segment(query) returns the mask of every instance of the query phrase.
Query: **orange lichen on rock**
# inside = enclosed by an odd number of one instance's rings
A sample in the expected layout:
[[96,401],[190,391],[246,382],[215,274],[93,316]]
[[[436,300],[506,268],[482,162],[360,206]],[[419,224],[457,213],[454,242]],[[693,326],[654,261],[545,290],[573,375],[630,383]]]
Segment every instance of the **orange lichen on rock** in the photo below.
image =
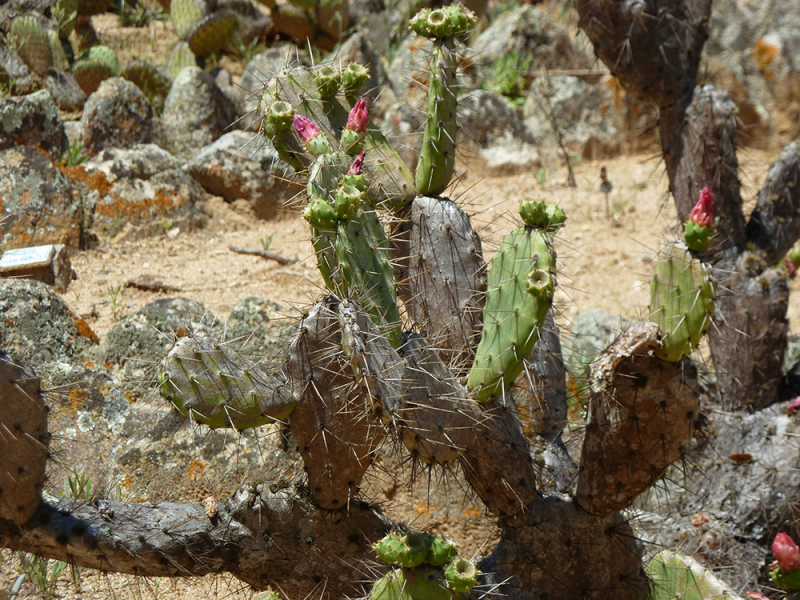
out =
[[201,462],[197,460],[193,460],[187,469],[187,474],[189,478],[193,481],[198,479],[202,476],[205,469],[205,465]]
[[70,410],[75,411],[83,405],[88,399],[88,392],[85,388],[75,387],[69,392],[67,400],[68,400]]
[[774,44],[769,43],[762,37],[756,41],[755,49],[752,51],[754,58],[758,64],[764,78],[769,81],[774,77],[775,69],[770,67],[780,52],[780,47]]
[[85,320],[71,310],[69,312],[70,316],[78,330],[77,336],[84,337],[95,343],[99,343],[99,336],[96,334]]
[[109,182],[105,173],[99,170],[95,171],[90,174],[84,166],[79,165],[73,167],[59,166],[59,170],[68,178],[74,182],[78,182],[87,186],[92,190],[97,192],[101,197],[107,195],[113,187],[113,183]]
[[98,203],[96,207],[96,214],[111,218],[120,218],[124,217],[137,219],[148,216],[165,215],[171,210],[181,207],[185,201],[182,195],[171,197],[163,188],[159,188],[153,197],[137,201],[124,198],[117,194],[109,194],[115,202]]

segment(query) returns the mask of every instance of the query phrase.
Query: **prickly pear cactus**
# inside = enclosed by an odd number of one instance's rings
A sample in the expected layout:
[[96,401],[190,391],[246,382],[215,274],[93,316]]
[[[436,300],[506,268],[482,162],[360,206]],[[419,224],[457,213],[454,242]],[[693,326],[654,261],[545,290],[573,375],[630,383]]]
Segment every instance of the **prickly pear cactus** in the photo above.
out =
[[234,38],[238,25],[238,17],[233,11],[222,10],[204,17],[189,30],[185,37],[190,49],[196,57],[206,57],[219,52]]
[[8,41],[9,46],[15,49],[25,64],[35,73],[41,77],[45,75],[53,65],[53,58],[50,43],[46,32],[34,16],[18,16],[12,20],[9,32]]
[[84,53],[73,66],[73,74],[76,80],[87,96],[95,92],[104,80],[118,75],[120,71],[120,66],[115,52],[107,46],[94,46]]
[[161,395],[170,402],[191,421],[214,429],[229,428],[240,430],[256,427],[286,418],[294,409],[295,401],[285,377],[279,371],[271,372],[262,364],[250,364],[225,342],[206,337],[188,336],[179,339],[161,363],[157,376]]
[[723,582],[694,559],[671,551],[665,550],[653,558],[646,569],[647,574],[651,580],[651,587],[649,600],[673,600],[679,598],[683,600],[742,600],[742,597],[735,593]]
[[708,329],[713,319],[715,307],[716,286],[710,275],[710,268],[699,260],[693,257],[682,243],[668,244],[659,254],[655,264],[655,274],[651,284],[650,319],[660,327],[664,347],[657,352],[660,357],[671,362],[676,362],[689,354],[698,344],[702,336]]
[[171,79],[175,79],[185,67],[193,66],[197,66],[197,61],[195,56],[189,47],[188,43],[180,41],[173,48],[168,59],[165,67],[166,73]]
[[539,337],[542,324],[550,308],[556,283],[555,276],[556,259],[550,236],[545,230],[523,225],[504,239],[492,262],[488,280],[488,288],[483,318],[483,331],[467,384],[475,399],[480,402],[488,401],[509,389],[518,375],[522,372],[524,359],[529,355]]
[[172,0],[170,7],[170,18],[175,28],[175,31],[179,38],[185,41],[189,34],[195,27],[206,15],[206,10],[205,3],[195,0]]

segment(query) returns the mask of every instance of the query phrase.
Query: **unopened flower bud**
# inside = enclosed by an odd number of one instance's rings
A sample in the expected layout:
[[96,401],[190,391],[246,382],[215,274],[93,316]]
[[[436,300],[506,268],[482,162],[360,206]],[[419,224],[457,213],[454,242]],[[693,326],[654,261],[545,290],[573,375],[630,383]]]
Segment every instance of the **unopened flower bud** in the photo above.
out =
[[789,573],[800,569],[800,548],[795,544],[793,539],[787,533],[777,533],[772,545],[772,552],[776,559],[781,570],[785,573]]

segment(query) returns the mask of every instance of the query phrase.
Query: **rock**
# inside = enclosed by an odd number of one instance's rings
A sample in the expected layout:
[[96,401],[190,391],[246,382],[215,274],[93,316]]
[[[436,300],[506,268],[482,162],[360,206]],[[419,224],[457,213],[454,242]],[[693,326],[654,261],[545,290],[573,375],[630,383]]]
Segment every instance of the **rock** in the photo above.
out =
[[67,149],[67,139],[58,108],[49,93],[45,89],[25,96],[7,97],[0,100],[0,150],[16,146],[37,146],[56,161]]
[[130,148],[140,143],[149,143],[157,140],[157,126],[152,107],[144,93],[133,83],[120,77],[114,77],[103,81],[97,91],[91,95],[86,103],[81,121],[83,143],[89,154],[93,156],[106,148]]
[[251,203],[258,218],[267,219],[275,217],[285,202],[303,189],[300,185],[289,182],[294,178],[294,170],[283,162],[266,138],[242,131],[233,131],[222,136],[215,142],[199,151],[183,168],[211,194],[224,197],[226,201],[233,202],[238,199],[244,199]]
[[281,363],[286,355],[290,340],[296,334],[298,321],[294,319],[288,318],[285,309],[277,303],[248,295],[240,298],[232,310],[225,327],[226,338],[244,353],[257,361]]
[[277,73],[288,66],[303,65],[308,66],[307,54],[292,43],[283,43],[272,47],[257,54],[249,61],[242,74],[239,85],[245,94],[245,98],[243,110],[242,129],[251,129],[257,131],[260,125],[260,118],[257,113],[258,105],[264,86]]
[[183,69],[176,78],[166,99],[162,117],[165,137],[165,148],[181,160],[188,160],[201,148],[213,142],[232,126],[237,118],[236,107],[217,86],[210,74],[197,67],[188,67]]
[[31,279],[52,285],[61,293],[65,293],[70,282],[77,277],[71,266],[68,252],[63,245],[58,244],[6,250],[0,257],[0,277]]
[[413,172],[417,163],[422,144],[422,130],[426,117],[425,113],[415,109],[404,103],[395,103],[387,109],[380,127],[382,133],[386,137],[405,163]]
[[562,355],[569,374],[577,378],[584,377],[590,364],[597,356],[604,349],[622,333],[632,322],[627,319],[597,310],[591,310],[579,314],[573,321],[571,336],[565,336],[561,339],[562,347]]
[[59,109],[69,112],[76,112],[81,110],[86,103],[87,97],[72,75],[61,71],[52,70],[45,76],[44,85],[54,100]]
[[397,100],[388,81],[387,65],[384,58],[376,51],[365,32],[359,30],[343,43],[333,59],[333,64],[345,66],[350,63],[354,62],[362,64],[368,69],[369,78],[364,87],[363,95],[368,101],[370,108],[370,119],[381,120],[385,110]]
[[79,143],[82,147],[82,129],[80,120],[71,120],[69,121],[64,121],[64,127],[68,140],[68,144],[71,146]]
[[425,38],[412,34],[405,38],[396,52],[390,64],[387,75],[390,86],[399,102],[419,110],[426,110],[427,104],[427,93],[429,78],[428,58],[432,51],[432,42]]
[[29,280],[0,278],[0,313],[3,317],[0,321],[0,347],[13,356],[24,357],[26,363],[35,369],[43,379],[46,387],[60,385],[70,380],[76,371],[82,371],[85,362],[94,357],[98,338],[84,319],[75,314],[55,291],[45,283]]
[[63,244],[69,248],[80,248],[83,244],[85,229],[84,216],[88,208],[85,199],[75,192],[74,185],[37,149],[27,145],[0,151],[0,231],[3,235],[3,243],[17,248],[45,244]]
[[573,40],[573,35],[566,28],[552,20],[547,13],[535,6],[526,5],[503,13],[486,29],[478,36],[472,48],[478,67],[479,77],[485,77],[493,63],[505,57],[517,55],[531,58],[530,68],[534,70],[571,69],[589,69],[596,63],[589,46],[579,45]]
[[[232,73],[228,69],[218,67],[210,72],[216,85],[235,107],[238,115],[243,114],[244,102],[246,94],[243,88],[233,81]],[[241,121],[237,121],[236,126],[242,128],[240,125]]]
[[613,98],[608,88],[598,85],[592,85],[574,76],[550,76],[534,80],[523,110],[525,123],[537,141],[540,148],[552,148],[554,153],[558,147],[550,116],[551,111],[566,146],[584,158],[595,159],[618,154],[620,147],[620,125],[613,109]]
[[28,68],[14,49],[3,44],[0,48],[0,86],[8,86],[8,91],[10,94],[22,96],[32,93],[41,88],[42,82],[40,78]]
[[141,144],[128,149],[114,148],[102,151],[84,165],[67,170],[85,187],[85,194],[93,204],[93,230],[106,235],[116,235],[126,228],[126,237],[163,233],[168,228],[179,227],[186,232],[203,226],[205,221],[203,213],[197,204],[207,196],[200,185],[180,168],[180,164],[176,158],[154,144]]

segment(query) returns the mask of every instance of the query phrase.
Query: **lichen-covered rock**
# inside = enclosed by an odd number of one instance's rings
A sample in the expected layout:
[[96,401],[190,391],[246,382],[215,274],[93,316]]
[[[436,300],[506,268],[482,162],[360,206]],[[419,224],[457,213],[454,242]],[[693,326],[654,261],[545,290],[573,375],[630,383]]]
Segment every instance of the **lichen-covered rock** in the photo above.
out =
[[525,123],[539,143],[540,147],[558,148],[550,112],[558,124],[563,141],[567,147],[585,157],[593,159],[611,155],[619,152],[621,140],[620,132],[621,126],[613,108],[613,98],[609,89],[592,85],[574,76],[554,76],[535,80],[531,87],[524,109]]
[[586,375],[589,366],[593,360],[631,324],[630,320],[598,310],[593,310],[580,313],[573,321],[571,335],[561,339],[564,362],[568,371],[573,377],[581,377]]
[[274,302],[248,295],[239,299],[230,314],[225,327],[226,338],[245,354],[252,357],[254,361],[281,362],[285,357],[289,342],[297,330],[297,320],[287,317],[286,309]]
[[87,100],[81,121],[83,144],[91,156],[107,148],[129,148],[137,144],[154,142],[158,139],[157,126],[152,107],[144,93],[133,83],[120,77],[114,77],[104,81],[97,90]]
[[26,364],[34,368],[48,386],[59,385],[68,382],[75,369],[82,369],[85,362],[91,358],[98,339],[86,321],[73,312],[59,295],[45,283],[29,280],[0,278],[0,328],[0,347],[17,357],[24,357]]
[[3,243],[15,248],[51,243],[65,245],[72,249],[81,247],[85,231],[84,216],[87,206],[84,199],[76,192],[68,179],[37,149],[27,145],[0,151],[0,232]]
[[406,104],[423,111],[426,102],[429,76],[428,59],[431,55],[433,46],[431,41],[426,38],[412,34],[405,39],[397,50],[387,72],[388,81],[399,102]]
[[45,89],[25,96],[19,96],[0,99],[0,150],[16,146],[38,146],[54,160],[59,158],[67,148],[67,140],[59,111],[51,95]]
[[50,94],[54,100],[59,109],[69,112],[80,111],[85,104],[87,98],[85,94],[71,74],[66,72],[50,70],[44,78],[44,84]]
[[303,190],[300,185],[291,183],[295,170],[283,162],[268,140],[243,131],[233,131],[225,134],[212,144],[199,151],[183,168],[210,193],[222,197],[229,202],[243,198],[252,204],[256,216],[263,219],[275,217],[285,202]]
[[217,86],[210,74],[197,67],[186,67],[177,76],[167,97],[162,115],[166,148],[180,160],[188,160],[200,149],[216,140],[237,120],[236,106]]
[[86,196],[93,204],[93,229],[97,234],[116,235],[125,227],[130,237],[163,233],[165,227],[181,227],[184,231],[196,229],[204,225],[205,219],[198,203],[205,199],[206,194],[198,183],[182,170],[177,159],[164,150],[153,144],[141,144],[127,149],[108,149],[102,151],[84,165],[64,170],[73,175],[81,184]]

